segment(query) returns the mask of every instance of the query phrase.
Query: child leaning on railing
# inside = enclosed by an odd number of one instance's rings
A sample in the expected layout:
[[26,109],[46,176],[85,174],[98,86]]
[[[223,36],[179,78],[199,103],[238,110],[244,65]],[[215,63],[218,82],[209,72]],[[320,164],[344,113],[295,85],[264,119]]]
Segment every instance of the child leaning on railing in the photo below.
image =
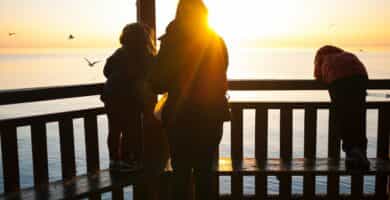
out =
[[365,106],[367,93],[366,91],[368,79],[367,71],[363,64],[354,54],[347,52],[340,48],[333,46],[324,46],[318,50],[314,60],[315,68],[315,78],[327,84],[330,97],[332,103],[331,108],[334,112],[336,127],[336,132],[343,142],[342,146],[343,150],[346,154],[346,162],[347,168],[360,169],[368,169],[370,164],[366,156],[367,146],[367,139],[365,130],[366,116]]

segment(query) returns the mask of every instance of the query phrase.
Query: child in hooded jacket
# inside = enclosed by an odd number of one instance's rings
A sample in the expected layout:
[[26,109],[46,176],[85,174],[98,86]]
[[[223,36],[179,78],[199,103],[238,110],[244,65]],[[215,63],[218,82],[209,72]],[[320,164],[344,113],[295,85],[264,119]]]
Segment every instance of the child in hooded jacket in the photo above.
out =
[[125,26],[120,37],[121,47],[115,51],[113,55],[108,58],[104,70],[104,74],[107,79],[101,97],[107,112],[109,131],[107,140],[110,159],[110,169],[119,169],[123,171],[131,171],[139,169],[142,167],[141,159],[143,147],[142,128],[141,116],[145,102],[144,101],[144,95],[142,91],[155,51],[152,37],[149,28],[142,24],[138,23],[134,23]]
[[354,54],[347,52],[340,48],[333,46],[323,46],[317,52],[315,58],[315,70],[314,75],[316,79],[327,84],[332,104],[331,108],[333,112],[332,114],[335,119],[336,127],[336,132],[343,142],[342,148],[346,155],[346,162],[347,168],[353,168],[368,169],[370,164],[366,155],[367,148],[366,125],[366,111],[365,106],[367,93],[366,92],[368,77],[367,71],[364,65]]

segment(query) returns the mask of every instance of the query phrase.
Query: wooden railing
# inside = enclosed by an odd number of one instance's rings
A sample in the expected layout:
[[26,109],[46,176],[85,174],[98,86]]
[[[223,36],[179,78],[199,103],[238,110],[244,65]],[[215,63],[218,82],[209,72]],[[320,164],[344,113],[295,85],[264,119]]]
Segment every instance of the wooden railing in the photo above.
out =
[[[49,184],[48,167],[47,141],[46,122],[59,122],[61,159],[62,171],[62,179],[67,180],[76,177],[75,146],[73,132],[73,118],[84,118],[86,159],[87,173],[94,173],[100,170],[99,163],[99,155],[97,123],[97,116],[105,114],[103,107],[83,110],[0,120],[1,144],[3,167],[3,175],[4,193],[10,193],[20,191],[20,183],[17,132],[17,127],[30,125],[33,163],[34,187],[38,187]],[[314,161],[316,157],[317,141],[317,110],[322,109],[329,109],[329,103],[325,102],[231,102],[232,113],[231,130],[231,158],[233,162],[239,162],[245,159],[243,155],[243,109],[255,109],[255,158],[259,164],[267,160],[268,140],[268,110],[273,109],[280,110],[280,160],[285,161],[292,160],[293,144],[293,109],[304,109],[304,159]],[[87,85],[0,91],[0,105],[68,98],[98,95],[102,88],[103,84],[91,84]],[[314,81],[304,80],[278,80],[254,81],[229,81],[229,90],[325,90],[325,86]],[[389,160],[389,154],[390,102],[368,102],[367,109],[378,109],[377,158],[383,160]],[[340,142],[335,135],[334,128],[333,115],[331,111],[329,115],[328,152],[328,158],[336,161],[340,159]],[[235,199],[243,199],[243,174],[231,174],[231,196]],[[279,193],[282,198],[288,199],[291,195],[291,174],[280,175],[280,186]],[[333,174],[328,176],[327,193],[331,198],[338,198],[340,176]],[[263,174],[255,176],[256,197],[267,197],[267,177]],[[304,177],[304,197],[315,197],[315,175],[307,173]],[[375,193],[380,197],[385,197],[387,193],[387,176],[376,176]],[[363,195],[364,175],[352,176],[352,194]],[[369,89],[375,89],[386,90],[390,89],[390,80],[374,80],[369,82]]]

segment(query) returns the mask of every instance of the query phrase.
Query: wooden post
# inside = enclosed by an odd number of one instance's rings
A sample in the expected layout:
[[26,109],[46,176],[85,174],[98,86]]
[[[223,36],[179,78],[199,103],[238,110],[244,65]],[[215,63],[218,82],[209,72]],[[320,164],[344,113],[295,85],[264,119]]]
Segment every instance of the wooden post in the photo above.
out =
[[[385,160],[389,160],[389,152],[390,126],[388,122],[388,120],[390,116],[390,107],[388,106],[384,106],[379,108],[378,128],[377,143],[377,159]],[[376,176],[375,193],[375,197],[378,199],[386,199],[387,196],[390,189],[390,177],[382,176]]]
[[18,153],[17,138],[17,131],[15,126],[11,126],[1,126],[0,129],[1,144],[3,171],[3,176],[4,192],[7,193],[18,192],[20,189],[20,182]]
[[[259,167],[264,170],[262,166],[265,166],[265,163],[267,159],[268,139],[268,108],[266,107],[256,107],[255,122],[255,155],[258,165],[262,167]],[[256,199],[266,199],[267,195],[267,177],[264,173],[260,175],[256,175],[255,178],[255,195]]]
[[[283,164],[292,160],[292,155],[293,145],[292,140],[293,142],[293,129],[292,131],[293,125],[292,126],[293,116],[293,111],[292,107],[282,107],[280,110],[280,157],[282,161]],[[279,176],[280,183],[280,187],[279,191],[280,199],[291,199],[291,194],[292,188],[291,190],[292,177],[289,175],[283,175]]]
[[154,40],[156,40],[156,17],[155,12],[156,14],[155,0],[137,0],[137,21],[141,23],[143,23],[147,25],[152,29],[153,33]]
[[46,131],[46,123],[43,121],[37,121],[32,124],[31,129],[31,136],[32,148],[33,160],[34,182],[34,187],[36,188],[41,186],[45,186],[49,183],[48,166],[47,140]]
[[[151,30],[152,36],[155,44],[156,42],[156,11],[155,0],[137,0],[137,21],[144,24],[148,25]],[[158,135],[153,133],[157,133],[162,131],[161,127],[154,122],[150,116],[144,114],[144,123],[153,126],[153,128],[148,128],[148,130],[145,130],[144,139],[143,137],[144,142],[149,141],[154,141],[147,137],[154,136]],[[147,193],[151,192],[156,193],[156,191],[147,191],[150,185],[141,183],[134,186],[134,199],[146,199]],[[157,152],[150,148],[148,149],[144,149],[144,157],[151,152]],[[160,158],[164,157],[168,152],[162,153]],[[149,108],[144,108],[145,112],[150,112]],[[157,96],[155,96],[153,101],[157,102]],[[159,190],[159,188],[152,188],[155,190]],[[163,134],[158,134],[161,135]],[[158,143],[161,144],[163,143]],[[157,149],[160,150],[162,149]]]
[[96,173],[100,170],[99,161],[98,131],[97,126],[97,116],[93,114],[87,114],[84,120],[85,135],[86,151],[87,169],[87,173],[92,174]]
[[[233,170],[236,170],[236,166],[240,166],[241,165],[236,165],[241,163],[243,159],[243,111],[241,107],[232,107],[231,133],[231,156],[233,164]],[[232,199],[242,199],[243,197],[243,177],[242,175],[237,173],[233,173],[231,181],[232,195]]]
[[75,153],[74,138],[73,123],[72,118],[67,118],[65,119],[61,119],[59,122],[60,138],[61,160],[62,172],[62,176],[64,180],[69,180],[73,178],[76,174]]
[[[329,158],[333,161],[337,161],[338,163],[340,156],[340,140],[337,136],[336,129],[335,123],[336,125],[334,108],[331,107],[329,110],[329,124],[328,145],[328,158]],[[340,178],[338,175],[333,174],[329,175],[328,174],[327,192],[329,199],[335,199],[339,198],[339,182]]]
[[[316,157],[316,151],[317,129],[317,109],[314,107],[305,107],[304,130],[304,155],[305,159],[311,161],[309,162],[314,162]],[[315,194],[315,179],[316,179],[315,175],[311,174],[309,175],[305,175],[304,178],[304,199],[309,199],[314,198]]]

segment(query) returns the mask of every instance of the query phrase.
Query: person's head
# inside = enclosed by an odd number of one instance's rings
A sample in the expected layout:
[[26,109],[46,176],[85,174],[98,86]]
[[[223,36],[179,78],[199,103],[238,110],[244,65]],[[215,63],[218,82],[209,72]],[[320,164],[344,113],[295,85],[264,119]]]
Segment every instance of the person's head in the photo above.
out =
[[125,26],[123,29],[119,40],[122,46],[131,49],[141,52],[154,54],[155,50],[155,46],[154,43],[152,30],[146,25],[139,23],[133,23]]
[[336,54],[344,52],[344,50],[338,47],[329,45],[327,45],[322,47],[317,51],[317,52],[315,56],[314,65],[317,66],[321,66],[323,63],[325,57],[329,55]]
[[208,10],[206,6],[202,0],[180,0],[177,7],[176,14],[176,20],[181,20],[185,21],[184,23],[192,24],[196,23],[197,24],[207,24],[208,18]]

